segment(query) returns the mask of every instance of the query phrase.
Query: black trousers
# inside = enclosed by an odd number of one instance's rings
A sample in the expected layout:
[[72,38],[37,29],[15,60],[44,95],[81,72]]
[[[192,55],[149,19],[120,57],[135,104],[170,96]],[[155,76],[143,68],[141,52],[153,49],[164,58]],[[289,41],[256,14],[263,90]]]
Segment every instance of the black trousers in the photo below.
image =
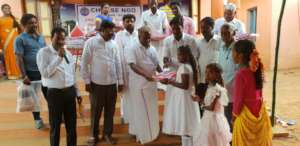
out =
[[[28,77],[30,80],[31,81],[36,81],[41,80],[41,76],[39,71],[26,71],[26,73]],[[34,119],[35,120],[41,120],[40,113],[41,112],[32,112]],[[42,89],[43,96],[46,97],[47,93],[47,87],[42,86],[41,91]]]
[[47,96],[46,97],[48,104],[49,115],[50,131],[50,145],[53,146],[59,146],[60,136],[60,129],[62,120],[62,116],[64,116],[65,125],[67,134],[67,146],[76,146],[77,141],[76,124],[76,91],[75,87],[68,87],[70,88],[60,89],[48,88]]
[[233,125],[232,121],[232,117],[233,103],[228,103],[228,104],[224,109],[225,115],[230,126],[230,127],[231,133],[233,129],[232,125]]
[[104,122],[103,135],[111,136],[113,131],[113,119],[115,111],[115,107],[117,95],[117,89],[116,84],[110,85],[99,85],[92,83],[91,84],[91,92],[90,96],[91,106],[91,136],[92,136],[97,139],[99,134],[99,123],[102,111],[104,108]]
[[[196,88],[196,95],[197,95],[202,98],[206,97],[205,96],[208,85],[209,84],[203,83],[199,83]],[[202,118],[204,112],[204,108],[203,110],[202,107],[199,102],[200,116]]]

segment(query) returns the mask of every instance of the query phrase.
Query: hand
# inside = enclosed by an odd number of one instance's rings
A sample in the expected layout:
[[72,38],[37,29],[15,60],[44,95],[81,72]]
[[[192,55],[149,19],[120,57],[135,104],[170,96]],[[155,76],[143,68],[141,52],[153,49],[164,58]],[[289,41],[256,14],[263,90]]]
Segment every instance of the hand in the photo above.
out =
[[64,57],[65,53],[65,52],[64,48],[60,48],[58,51],[58,55],[61,57]]
[[123,91],[123,87],[125,86],[122,85],[118,85],[118,92],[119,92]]
[[86,84],[85,86],[85,90],[90,93],[91,91],[91,85],[90,84]]
[[26,85],[30,85],[31,83],[30,79],[26,76],[25,76],[23,80],[23,83]]
[[168,79],[168,84],[174,85],[172,84],[176,83],[176,79],[174,78],[170,78],[172,79]]
[[202,99],[197,95],[191,95],[191,96],[193,100],[194,101],[198,102]]
[[146,75],[145,78],[149,81],[154,81],[154,78],[151,76]]
[[165,84],[167,85],[169,82],[169,80],[167,79],[164,79],[160,80],[160,83]]
[[82,104],[82,97],[81,96],[77,96],[76,98],[79,105]]

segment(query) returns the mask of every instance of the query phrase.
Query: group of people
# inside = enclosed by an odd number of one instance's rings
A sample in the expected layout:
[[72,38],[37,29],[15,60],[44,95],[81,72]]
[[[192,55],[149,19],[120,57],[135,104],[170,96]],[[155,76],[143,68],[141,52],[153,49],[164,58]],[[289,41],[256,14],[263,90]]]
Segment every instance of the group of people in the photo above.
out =
[[[97,16],[97,34],[85,42],[80,64],[80,74],[85,84],[85,90],[90,93],[91,113],[91,125],[89,143],[95,145],[102,139],[111,144],[116,144],[116,139],[112,137],[116,101],[118,92],[122,92],[122,104],[123,118],[129,125],[128,133],[142,144],[156,140],[160,133],[157,89],[162,83],[165,87],[166,95],[164,105],[162,132],[168,135],[182,136],[182,146],[236,146],[270,146],[272,142],[272,134],[270,122],[264,103],[262,92],[264,77],[263,66],[254,42],[244,38],[239,40],[235,34],[245,32],[244,24],[236,18],[236,6],[230,3],[225,6],[224,18],[215,20],[210,17],[203,18],[200,22],[202,38],[198,39],[195,32],[195,27],[191,18],[182,15],[180,2],[171,0],[163,10],[171,10],[173,15],[168,15],[158,8],[157,0],[149,0],[149,10],[143,11],[140,26],[137,30],[135,16],[130,14],[123,15],[123,30],[114,33],[115,24],[109,16]],[[75,62],[70,52],[64,47],[66,34],[65,29],[58,27],[53,29],[51,33],[51,44],[47,45],[37,29],[37,18],[31,14],[24,14],[20,21],[25,31],[15,39],[14,52],[24,84],[29,85],[31,81],[42,80],[42,89],[48,104],[50,131],[50,146],[58,146],[60,137],[60,124],[64,121],[67,133],[67,146],[75,146],[77,142],[76,127],[76,99],[80,104],[82,99],[76,85]],[[156,80],[155,75],[166,70],[176,72],[176,78]],[[43,122],[38,112],[33,112],[37,129],[42,128]],[[104,109],[104,125],[102,131],[102,138],[99,137],[99,122]],[[107,7],[109,13],[109,4],[103,4]]]

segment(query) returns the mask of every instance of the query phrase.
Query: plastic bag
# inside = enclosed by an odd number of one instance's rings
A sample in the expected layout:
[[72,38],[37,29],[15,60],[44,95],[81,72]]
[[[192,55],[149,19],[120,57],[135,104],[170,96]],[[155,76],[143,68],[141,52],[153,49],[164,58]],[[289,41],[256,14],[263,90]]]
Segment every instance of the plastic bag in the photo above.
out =
[[31,85],[26,85],[21,82],[17,82],[18,87],[17,88],[18,95],[17,99],[17,103],[16,112],[28,112],[26,111],[35,112],[39,112],[40,110],[40,100],[38,94],[38,92],[40,88],[40,82],[31,82]]

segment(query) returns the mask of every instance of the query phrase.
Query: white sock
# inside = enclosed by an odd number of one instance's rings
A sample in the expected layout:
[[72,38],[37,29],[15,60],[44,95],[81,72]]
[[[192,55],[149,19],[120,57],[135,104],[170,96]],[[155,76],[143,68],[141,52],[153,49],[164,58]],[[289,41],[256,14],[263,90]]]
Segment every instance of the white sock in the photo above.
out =
[[189,146],[189,138],[185,136],[181,136],[181,140],[182,146]]

